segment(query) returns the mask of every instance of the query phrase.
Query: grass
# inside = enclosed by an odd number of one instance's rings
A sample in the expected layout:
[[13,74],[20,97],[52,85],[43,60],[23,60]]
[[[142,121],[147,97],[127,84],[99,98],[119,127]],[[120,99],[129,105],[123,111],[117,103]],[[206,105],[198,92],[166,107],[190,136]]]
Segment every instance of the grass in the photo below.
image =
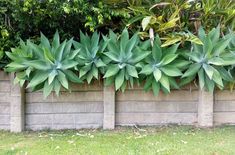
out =
[[145,154],[150,155],[154,154],[171,155],[235,155],[235,127],[224,127],[208,129],[200,129],[187,126],[182,127],[176,126],[170,127],[161,127],[155,128],[149,127],[138,129],[140,128],[119,128],[113,131],[95,130],[77,130],[55,131],[27,132],[16,134],[4,131],[0,131],[0,154],[3,155],[27,155],[70,155],[74,155],[78,154],[85,155],[132,155]]

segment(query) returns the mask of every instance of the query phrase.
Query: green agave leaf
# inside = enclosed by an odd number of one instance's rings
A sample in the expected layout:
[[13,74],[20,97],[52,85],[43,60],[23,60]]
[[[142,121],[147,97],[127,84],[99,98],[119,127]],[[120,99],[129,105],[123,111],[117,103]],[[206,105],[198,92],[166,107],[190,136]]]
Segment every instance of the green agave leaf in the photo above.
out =
[[147,50],[151,45],[151,44],[150,40],[145,40],[147,41],[141,42],[140,47],[142,50]]
[[213,58],[212,58],[208,60],[208,64],[217,65],[218,66],[222,66],[226,65],[226,62],[224,61],[225,60],[219,57],[215,57]]
[[220,26],[218,25],[216,29],[215,28],[211,30],[213,31],[210,31],[208,35],[210,38],[212,42],[213,44],[214,42],[214,44],[218,42],[220,35]]
[[174,45],[173,45],[170,47],[166,49],[164,50],[166,50],[165,53],[170,54],[175,54],[177,52],[177,48],[178,49],[180,44],[179,43]]
[[58,71],[58,79],[61,84],[64,88],[68,89],[68,81],[64,73],[60,71]]
[[47,71],[41,72],[43,71],[36,71],[35,75],[33,77],[30,81],[28,85],[27,84],[27,88],[31,88],[36,86],[44,82],[48,77],[48,72]]
[[[121,35],[120,44],[120,48],[121,52],[125,52],[125,50],[129,40],[129,34],[126,28],[125,28],[122,33]],[[132,46],[130,43],[128,46]]]
[[137,44],[138,40],[138,35],[136,34],[135,33],[133,37],[132,35],[132,38],[128,41],[127,39],[126,42],[127,44],[126,49],[126,53],[130,53],[133,49],[136,44]]
[[89,43],[91,42],[90,38],[81,31],[80,32],[80,40],[81,44],[85,45],[85,48],[86,46],[89,50],[91,46]]
[[57,96],[59,96],[59,91],[60,93],[61,86],[60,82],[56,79],[55,78],[54,85],[54,89],[56,93]]
[[171,87],[172,85],[172,88],[176,89],[180,89],[180,88],[175,79],[171,77],[168,77],[170,85]]
[[53,70],[49,73],[48,78],[48,83],[50,86],[56,76],[58,75],[58,72],[55,70]]
[[43,94],[44,98],[45,98],[50,95],[50,94],[52,91],[54,87],[54,85],[52,84],[47,84],[50,82],[45,82],[44,85],[43,90]]
[[171,66],[175,66],[177,68],[183,69],[188,67],[190,63],[190,62],[186,60],[176,59],[178,60],[173,60],[175,61],[171,63]]
[[198,35],[200,39],[200,40],[204,41],[204,40],[206,36],[206,34],[203,28],[204,27],[200,27],[198,31]]
[[18,58],[13,54],[15,53],[9,52],[5,52],[6,55],[12,60],[17,60]]
[[232,82],[233,80],[233,78],[231,74],[223,67],[219,67],[215,66],[215,68],[220,74],[222,78],[223,79],[227,81],[228,81]]
[[107,65],[100,59],[98,59],[96,63],[95,61],[96,67],[105,67]]
[[145,65],[142,69],[140,73],[141,74],[149,75],[150,74],[154,71],[152,66],[148,64],[149,65]]
[[163,74],[162,75],[159,81],[160,81],[161,85],[169,92],[170,92],[170,86],[169,82],[168,77]]
[[120,70],[120,71],[117,75],[115,79],[115,89],[118,90],[122,85],[124,81],[124,70]]
[[199,63],[200,61],[201,63],[201,54],[195,52],[191,52],[189,53],[184,53],[184,55],[188,56],[190,59],[194,61]]
[[161,71],[165,73],[166,75],[176,77],[177,76],[181,76],[182,74],[182,73],[178,68],[171,66],[167,65],[169,66],[165,66],[161,67]]
[[61,61],[63,56],[64,50],[66,43],[66,41],[65,41],[60,45],[59,46],[55,51],[55,58],[57,61]]
[[20,63],[14,62],[12,62],[8,64],[7,67],[9,67],[4,70],[8,71],[15,71],[24,69],[28,66],[26,66]]
[[41,42],[42,46],[48,50],[52,48],[51,47],[49,41],[44,35],[43,33],[39,33],[41,34]]
[[112,64],[110,65],[109,65],[107,70],[104,76],[104,78],[110,77],[116,75],[120,69],[117,64]]
[[154,77],[157,83],[161,78],[162,76],[162,74],[161,70],[160,70],[156,68],[153,73]]
[[52,46],[54,49],[54,50],[58,48],[60,44],[60,39],[58,31],[56,31],[56,33],[54,35],[53,39]]
[[45,58],[44,57],[44,51],[38,46],[33,43],[29,40],[27,40],[27,46],[30,46],[28,47],[32,50],[33,54],[36,54],[34,55],[41,59]]
[[228,38],[224,39],[218,42],[215,46],[213,50],[214,50],[214,54],[217,55],[221,54],[228,46],[231,40],[231,38]]
[[[71,50],[73,42],[73,38],[72,38],[66,43],[62,57],[62,59],[65,59],[67,56],[68,55],[71,53]],[[72,57],[72,59],[73,59],[73,58]]]
[[104,84],[105,86],[109,86],[113,84],[115,80],[115,77],[107,77],[109,78],[105,78],[105,83]]
[[152,57],[155,59],[153,60],[160,61],[162,57],[162,50],[160,46],[158,45],[156,40],[155,39],[154,45],[152,49]]
[[210,80],[211,80],[214,73],[214,69],[215,70],[212,66],[205,64],[203,64],[203,67],[206,73]]
[[80,49],[79,49],[72,51],[68,57],[68,59],[73,59],[77,56],[80,51]]
[[99,41],[100,35],[96,32],[98,31],[95,31],[92,36],[91,39],[91,47],[95,47],[99,46]]
[[[88,72],[86,79],[88,83],[89,85],[93,77],[93,74],[91,70],[90,72]],[[97,78],[98,80],[98,76],[97,74]]]
[[160,88],[160,84],[157,82],[153,81],[152,85],[152,89],[155,96],[159,94]]
[[128,65],[126,67],[127,71],[130,76],[138,78],[138,74],[136,68],[134,66]]
[[199,85],[201,89],[203,89],[205,85],[205,76],[203,68],[201,68],[198,73],[199,81]]
[[179,86],[183,86],[190,83],[191,82],[195,79],[196,75],[195,73],[194,75],[186,77],[187,78],[182,78],[180,82]]
[[111,52],[107,52],[103,54],[105,55],[111,59],[112,60],[118,62],[119,61],[119,57],[118,57],[117,53]]
[[149,91],[151,89],[153,81],[154,81],[153,78],[152,74],[151,76],[149,76],[147,77],[145,82],[144,89],[145,91]]
[[91,72],[93,76],[97,79],[98,79],[98,69],[94,66],[93,65]]
[[79,71],[79,76],[80,78],[87,74],[91,69],[92,65],[90,63],[89,65],[83,66]]
[[49,50],[50,49],[44,48],[43,47],[44,55],[45,59],[52,64],[53,64],[53,63],[55,60],[52,54]]
[[30,61],[26,61],[22,64],[24,64],[28,66],[37,70],[40,70],[45,71],[49,69],[50,69],[50,67],[45,61],[41,60],[32,60]]
[[191,64],[187,70],[182,76],[182,78],[192,76],[196,74],[198,72],[202,65],[198,63],[193,63],[195,64]]
[[61,65],[62,65],[61,69],[64,70],[68,70],[66,69],[74,68],[77,64],[78,66],[78,62],[73,60],[65,59],[66,60],[62,61]]
[[209,76],[205,76],[205,85],[207,89],[209,92],[213,92],[214,91],[215,83],[214,84],[213,80],[211,80],[207,77]]
[[[120,51],[116,44],[113,42],[111,40],[108,44],[108,46],[107,46],[110,52],[109,53],[110,53],[113,52],[111,53],[116,53],[116,54],[120,53]],[[107,56],[109,57],[108,54]],[[111,57],[111,59],[112,59],[112,58]]]
[[207,53],[205,54],[209,56],[211,53],[213,49],[213,47],[212,42],[209,37],[207,37],[205,38],[203,44],[204,42],[203,51],[205,53]]
[[110,40],[114,41],[118,40],[118,38],[116,34],[110,29],[109,30],[109,34]]
[[67,70],[65,70],[63,71],[66,76],[67,77],[69,81],[76,83],[83,83],[81,79],[79,78],[78,77],[73,71]]
[[162,64],[160,65],[166,65],[170,63],[178,57],[178,54],[166,54],[168,55],[164,56],[160,63]]
[[213,79],[215,83],[222,87],[223,87],[223,83],[222,78],[219,72],[215,69],[214,68],[214,73],[212,79]]
[[133,63],[138,63],[139,62],[148,56],[151,52],[149,51],[141,51],[139,47],[136,47],[136,50],[139,52],[134,53],[132,59],[128,61],[130,62]]

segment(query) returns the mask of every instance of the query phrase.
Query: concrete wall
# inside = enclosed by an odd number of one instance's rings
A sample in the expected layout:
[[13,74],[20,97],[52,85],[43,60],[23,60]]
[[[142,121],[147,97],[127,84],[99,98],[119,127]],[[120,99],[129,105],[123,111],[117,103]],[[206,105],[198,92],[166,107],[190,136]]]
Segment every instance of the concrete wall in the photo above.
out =
[[214,110],[214,123],[215,125],[228,124],[235,124],[235,91],[231,92],[230,90],[224,90],[222,91],[218,91],[215,93]]
[[124,93],[120,92],[115,92],[113,86],[109,87],[103,87],[103,83],[98,81],[90,85],[72,85],[71,92],[63,91],[59,97],[54,94],[52,94],[44,100],[42,92],[30,92],[13,85],[14,74],[10,76],[0,71],[0,129],[10,130],[15,132],[19,132],[24,130],[59,129],[68,129],[95,128],[102,127],[105,129],[113,129],[117,125],[155,125],[176,124],[197,125],[195,126],[209,127],[214,125],[229,124],[235,124],[235,92],[231,92],[227,90],[217,91],[213,94],[203,91],[197,89],[193,84],[185,87],[180,90],[173,90],[170,94],[166,95],[162,93],[155,97],[151,92],[144,92],[142,87],[136,87],[132,89],[127,89]]
[[0,129],[10,130],[8,129],[10,129],[10,80],[9,75],[5,74],[4,72],[0,71]]
[[141,88],[127,89],[124,93],[118,92],[116,96],[116,124],[119,125],[162,125],[171,123],[176,124],[188,124],[192,125],[197,123],[197,112],[198,94],[198,90],[192,89],[191,91],[189,87],[182,90],[174,90],[168,95],[161,93],[158,96],[154,96],[152,92],[144,92]]
[[26,129],[38,130],[39,129],[68,129],[91,128],[95,128],[102,127],[103,115],[103,87],[101,83],[95,83],[91,85],[73,85],[71,93],[65,91],[58,97],[54,94],[50,95],[48,98],[44,99],[42,92],[26,92],[26,109],[25,114],[26,124]]

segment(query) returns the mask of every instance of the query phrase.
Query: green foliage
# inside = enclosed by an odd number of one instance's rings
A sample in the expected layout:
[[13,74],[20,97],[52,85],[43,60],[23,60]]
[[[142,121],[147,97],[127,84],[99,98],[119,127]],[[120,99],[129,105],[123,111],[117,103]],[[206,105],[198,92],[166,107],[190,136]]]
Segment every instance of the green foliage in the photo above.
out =
[[107,65],[104,77],[106,81],[106,84],[111,84],[114,80],[116,90],[120,89],[120,87],[123,91],[126,87],[127,83],[127,81],[130,81],[131,86],[133,86],[134,80],[138,78],[137,65],[140,61],[144,59],[151,52],[141,49],[140,45],[140,41],[138,35],[134,34],[130,39],[127,29],[124,29],[121,35],[119,36],[118,36],[111,31],[110,30],[109,37],[110,38],[104,37],[104,41],[108,42],[107,48],[107,52],[103,53],[107,56],[108,60],[105,62],[109,64]]
[[[60,31],[60,35],[63,40],[69,37],[73,36],[78,39],[80,30],[85,32],[91,33],[96,30],[104,32],[108,32],[109,28],[121,30],[126,26],[123,24],[123,20],[130,18],[130,14],[122,8],[116,8],[101,1],[91,0],[68,0],[70,1],[59,0],[0,0],[0,54],[3,51],[10,51],[10,48],[18,46],[19,38],[25,40],[29,38],[33,40],[40,41],[40,32],[51,38],[56,30]],[[0,68],[6,64],[8,59],[4,56],[2,61],[0,61]]]
[[80,50],[80,51],[78,55],[77,54],[76,60],[79,64],[78,63],[79,77],[82,79],[86,79],[89,84],[93,78],[98,79],[99,75],[100,69],[106,66],[106,65],[101,58],[102,55],[104,50],[105,50],[107,43],[103,42],[101,44],[100,40],[100,36],[97,32],[93,33],[92,37],[87,36],[89,35],[84,35],[81,31],[80,34],[80,42],[78,42],[74,41],[75,50],[76,49]]
[[199,37],[202,41],[204,45],[193,44],[193,47],[191,52],[184,53],[185,57],[192,63],[182,77],[186,77],[189,79],[194,79],[191,77],[195,77],[196,73],[198,75],[200,88],[202,89],[205,87],[208,91],[213,91],[216,84],[221,90],[224,86],[224,80],[227,81],[231,81],[232,77],[231,76],[226,69],[225,66],[234,65],[235,55],[231,53],[228,49],[228,46],[232,38],[232,35],[230,34],[227,35],[222,38],[220,38],[220,28],[219,26],[215,29],[212,29],[207,35],[205,32],[202,27],[199,30]]
[[[116,90],[120,90],[124,91],[129,84],[132,88],[135,82],[139,84],[145,82],[144,88],[147,92],[151,88],[156,96],[161,89],[164,93],[169,93],[171,88],[177,89],[181,86],[190,82],[198,77],[199,84],[201,89],[205,88],[210,91],[214,90],[216,85],[221,89],[228,83],[234,84],[234,78],[235,55],[234,51],[235,43],[235,35],[232,30],[221,38],[220,26],[207,33],[200,27],[198,34],[199,40],[185,46],[180,46],[180,43],[165,47],[157,34],[154,40],[150,40],[141,41],[137,32],[130,37],[127,28],[119,35],[110,30],[109,35],[105,35],[101,38],[99,33],[94,32],[91,36],[80,32],[80,40],[75,42],[72,38],[61,43],[58,32],[56,32],[51,42],[41,33],[40,43],[36,44],[29,40],[25,43],[21,39],[20,46],[16,48],[12,48],[12,52],[7,52],[7,56],[13,61],[6,66],[6,71],[11,72],[16,72],[15,82],[22,86],[27,82],[27,88],[31,88],[35,90],[43,89],[44,96],[48,96],[54,90],[58,96],[61,86],[69,90],[69,82],[81,83],[84,79],[90,84],[92,80],[103,78],[106,85],[114,84]],[[180,84],[177,83],[182,78]]]
[[229,27],[234,30],[235,30],[235,1],[233,0],[202,0],[202,6],[201,11],[199,10],[201,12],[202,16],[200,16],[201,21],[204,27],[208,28],[206,29],[211,29],[212,27],[216,27],[216,25],[220,24],[222,28],[225,28]]
[[178,89],[179,87],[176,82],[175,77],[178,77],[182,75],[181,68],[187,66],[189,62],[184,60],[179,59],[178,56],[177,51],[179,44],[176,44],[170,47],[166,48],[162,48],[160,38],[157,36],[155,39],[152,49],[151,55],[150,55],[146,58],[144,63],[141,66],[142,69],[140,73],[145,75],[146,76],[146,80],[144,88],[146,90],[152,89],[155,95],[157,95],[158,94],[161,87],[163,91],[169,93],[170,91],[170,85],[174,88]]
[[[144,3],[132,5],[130,5],[130,9],[133,13],[133,17],[129,21],[127,25],[130,29],[136,29],[140,28],[144,31],[140,33],[144,39],[149,37],[149,30],[152,29],[156,33],[158,33],[161,39],[165,40],[164,46],[171,45],[175,43],[189,41],[195,43],[200,43],[199,39],[193,35],[197,32],[199,27],[202,26],[206,28],[206,30],[210,30],[218,25],[221,25],[223,31],[226,31],[228,27],[234,30],[235,20],[235,0],[196,0],[192,1],[174,0],[176,1],[168,0],[149,0]],[[191,33],[187,33],[189,29]]]
[[28,81],[27,88],[32,88],[32,90],[37,90],[42,89],[45,97],[49,95],[53,89],[56,93],[58,95],[62,86],[67,89],[69,89],[69,82],[75,82],[79,83],[82,82],[73,71],[74,67],[79,64],[75,59],[80,50],[79,49],[75,50],[70,50],[73,42],[73,38],[68,41],[64,40],[61,44],[58,32],[56,32],[53,39],[51,44],[48,39],[42,34],[41,35],[40,45],[34,44],[28,39],[26,45],[22,40],[19,47],[11,50],[13,52],[7,52],[7,56],[13,61],[6,66],[6,71],[11,72],[16,72],[15,82],[23,86],[26,81]]

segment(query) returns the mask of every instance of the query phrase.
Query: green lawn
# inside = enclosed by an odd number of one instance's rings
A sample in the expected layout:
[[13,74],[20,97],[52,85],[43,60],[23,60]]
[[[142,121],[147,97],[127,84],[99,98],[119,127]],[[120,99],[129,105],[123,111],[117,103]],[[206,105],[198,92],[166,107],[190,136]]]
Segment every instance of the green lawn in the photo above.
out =
[[133,155],[144,154],[151,155],[151,154],[176,155],[235,155],[235,127],[225,127],[209,129],[200,129],[186,126],[182,127],[172,126],[174,127],[142,128],[119,128],[113,131],[93,130],[76,130],[56,131],[26,132],[19,134],[14,134],[4,131],[0,131],[0,154],[9,155],[13,154],[42,155],[53,154],[57,155],[61,154],[66,155],[84,154],[85,155],[111,155],[115,154],[120,155]]

